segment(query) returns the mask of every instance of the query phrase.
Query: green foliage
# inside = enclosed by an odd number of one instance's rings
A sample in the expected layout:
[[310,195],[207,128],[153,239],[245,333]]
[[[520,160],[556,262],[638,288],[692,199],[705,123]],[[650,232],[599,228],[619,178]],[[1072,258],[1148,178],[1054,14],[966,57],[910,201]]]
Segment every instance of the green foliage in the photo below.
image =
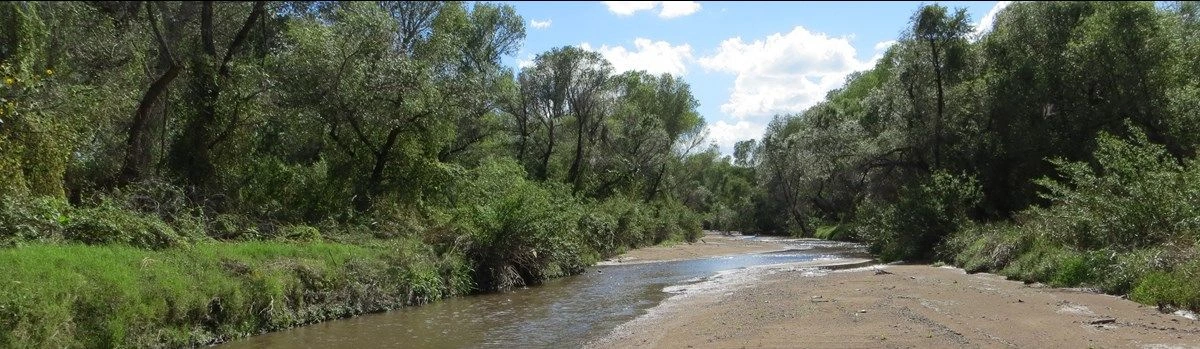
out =
[[523,170],[513,161],[486,163],[468,174],[458,194],[462,200],[453,215],[458,235],[470,239],[465,249],[475,264],[479,285],[499,289],[538,283],[545,279],[577,273],[591,261],[584,261],[587,255],[585,238],[578,229],[579,204],[566,187],[555,185],[544,185],[523,179]]
[[1200,212],[1196,208],[1200,203],[1200,187],[1196,183],[1200,176],[1200,168],[1191,161],[1184,167],[1170,157],[1162,146],[1149,142],[1140,131],[1134,130],[1132,142],[1126,142],[1106,133],[1100,134],[1097,141],[1099,147],[1095,155],[1097,165],[1095,170],[1086,163],[1073,163],[1054,161],[1065,177],[1064,182],[1045,179],[1038,182],[1049,190],[1047,197],[1057,206],[1039,213],[1043,215],[1045,234],[1057,242],[1084,249],[1107,247],[1126,250],[1194,240],[1200,230]]
[[917,8],[906,29],[872,69],[850,75],[845,85],[802,113],[775,116],[761,139],[736,144],[732,157],[702,146],[704,125],[689,85],[677,76],[615,71],[602,56],[570,46],[539,54],[531,66],[514,71],[500,61],[518,51],[526,31],[511,5],[430,2],[334,3],[128,3],[12,2],[0,7],[0,202],[0,271],[37,288],[5,283],[0,324],[15,330],[0,337],[0,346],[185,345],[465,293],[524,285],[578,272],[591,262],[642,245],[696,240],[704,228],[865,240],[883,260],[946,258],[975,271],[993,270],[1023,280],[1135,293],[1135,299],[1195,308],[1193,265],[1185,263],[1200,236],[1200,164],[1196,164],[1200,94],[1196,6],[1186,2],[1160,9],[1150,3],[1020,2],[998,13],[994,30],[975,39],[966,12],[933,5]]
[[[580,272],[591,263],[633,247],[698,238],[703,223],[716,221],[679,196],[687,181],[685,153],[699,143],[703,122],[688,84],[678,77],[634,72],[616,75],[602,55],[569,46],[540,55],[534,67],[515,72],[501,61],[518,52],[525,35],[524,21],[510,4],[390,1],[307,4],[276,2],[16,2],[0,4],[0,161],[0,277],[13,281],[0,287],[0,347],[139,347],[186,346],[473,292],[502,289]],[[753,178],[743,173],[735,184],[719,189],[722,196],[748,193]],[[748,200],[726,200],[718,203],[747,213]],[[725,210],[720,225],[740,215]],[[703,180],[715,189],[722,179],[714,177]]]
[[850,229],[841,229],[841,226],[837,225],[828,225],[824,226],[821,226],[817,228],[813,237],[820,239],[830,240],[845,241],[852,240],[853,236],[850,236]]
[[1140,302],[1195,309],[1200,296],[1190,291],[1194,263],[1190,262],[1197,236],[1194,224],[1200,217],[1194,209],[1200,188],[1196,179],[1198,166],[1193,159],[1181,164],[1167,154],[1163,146],[1148,141],[1139,130],[1134,128],[1132,140],[1126,141],[1105,133],[1099,135],[1094,165],[1080,162],[1054,161],[1062,173],[1062,180],[1043,179],[1038,182],[1048,189],[1045,197],[1051,201],[1050,207],[1028,209],[1017,216],[1015,222],[974,225],[954,235],[944,246],[943,253],[969,271],[995,271],[1020,280],[1045,282],[1057,286],[1086,286],[1117,294],[1131,293],[1131,298]]
[[0,270],[0,274],[6,281],[0,288],[0,345],[7,347],[51,346],[56,347],[137,347],[165,345],[175,347],[198,345],[324,320],[382,310],[406,304],[419,303],[465,292],[470,279],[459,256],[436,257],[427,247],[413,240],[370,246],[357,246],[317,243],[300,244],[261,242],[230,244],[198,244],[191,247],[149,251],[123,246],[35,245],[0,251],[0,263],[11,267]]
[[156,249],[180,246],[188,243],[187,239],[181,236],[171,227],[156,217],[128,211],[109,204],[75,210],[66,220],[63,226],[63,235],[65,240],[90,244],[126,244],[136,247]]
[[1131,299],[1143,303],[1169,307],[1183,308],[1195,311],[1200,309],[1200,284],[1196,281],[1200,279],[1200,265],[1193,261],[1170,271],[1161,270],[1152,272],[1140,279],[1130,295]]
[[204,238],[200,236],[182,235],[173,227],[154,215],[147,215],[118,206],[108,200],[94,207],[75,208],[60,200],[46,197],[35,199],[18,199],[9,197],[0,200],[0,244],[12,245],[35,241],[44,242],[75,242],[89,244],[120,244],[151,249],[158,249],[185,245]]
[[902,189],[900,202],[896,204],[869,208],[862,224],[856,228],[858,235],[870,243],[872,251],[879,254],[882,260],[927,260],[935,257],[933,249],[954,232],[958,231],[968,223],[968,209],[982,200],[977,183],[973,177],[940,172],[933,175],[926,183]]
[[61,241],[62,236],[62,226],[70,220],[72,209],[67,203],[59,199],[48,198],[44,197],[35,199],[25,200],[10,196],[0,197],[0,245],[9,246],[26,242],[44,242]]

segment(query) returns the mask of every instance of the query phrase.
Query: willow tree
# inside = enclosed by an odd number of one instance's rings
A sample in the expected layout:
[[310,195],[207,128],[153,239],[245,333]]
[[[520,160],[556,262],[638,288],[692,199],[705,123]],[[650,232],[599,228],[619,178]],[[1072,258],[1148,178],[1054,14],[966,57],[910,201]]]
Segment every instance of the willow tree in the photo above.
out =
[[939,5],[923,6],[912,19],[911,40],[918,41],[927,47],[928,68],[934,73],[934,87],[936,91],[936,112],[933,118],[933,168],[940,168],[942,159],[943,128],[946,117],[946,104],[945,91],[947,87],[947,75],[952,74],[950,70],[961,66],[966,45],[966,37],[973,29],[969,23],[969,19],[965,9],[958,9],[952,14],[948,13],[947,8]]
[[[169,162],[177,175],[188,185],[203,193],[213,192],[217,171],[212,150],[229,137],[240,122],[241,115],[237,108],[223,108],[223,95],[237,82],[233,72],[233,60],[247,47],[250,31],[264,15],[266,1],[257,1],[249,5],[235,4],[225,4],[245,14],[240,25],[228,38],[220,37],[222,32],[217,24],[219,19],[214,1],[201,2],[199,18],[199,50],[190,55],[188,96],[190,107],[193,112],[170,150]],[[226,102],[230,100],[229,96],[224,96]]]
[[[543,180],[550,178],[551,161],[555,147],[563,136],[556,132],[568,117],[575,121],[575,149],[568,172],[563,180],[576,186],[583,174],[583,157],[592,139],[587,133],[593,130],[602,118],[611,65],[597,53],[569,46],[550,50],[535,57],[533,66],[523,69],[520,75],[521,91],[530,106],[521,108],[520,120],[536,120],[544,134],[544,147],[541,152],[534,172]],[[526,140],[529,135],[527,131],[521,138]]]

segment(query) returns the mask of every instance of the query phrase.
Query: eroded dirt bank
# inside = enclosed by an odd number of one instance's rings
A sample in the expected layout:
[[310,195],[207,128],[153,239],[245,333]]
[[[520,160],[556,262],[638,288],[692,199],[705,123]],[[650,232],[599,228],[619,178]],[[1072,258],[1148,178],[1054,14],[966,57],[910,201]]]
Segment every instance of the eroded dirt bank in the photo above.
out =
[[814,348],[1007,347],[1032,348],[1200,348],[1200,323],[1181,316],[1161,313],[1154,308],[1113,296],[1026,284],[990,274],[967,274],[959,269],[921,265],[877,266],[830,272],[816,271],[803,264],[749,269],[724,274],[703,283],[667,289],[677,294],[645,315],[616,328],[608,337],[588,345],[594,348],[677,348],[736,347]]

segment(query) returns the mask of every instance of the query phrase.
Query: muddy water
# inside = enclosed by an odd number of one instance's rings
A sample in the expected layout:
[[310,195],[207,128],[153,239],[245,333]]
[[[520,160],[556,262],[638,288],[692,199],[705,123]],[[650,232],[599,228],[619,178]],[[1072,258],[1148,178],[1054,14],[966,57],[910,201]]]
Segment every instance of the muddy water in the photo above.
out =
[[722,271],[761,265],[810,261],[818,259],[865,256],[858,246],[814,240],[787,240],[788,244],[796,249],[781,252],[740,255],[702,259],[639,264],[596,266],[580,275],[553,280],[539,286],[502,293],[456,298],[422,306],[399,309],[390,312],[328,322],[267,334],[229,343],[221,346],[228,349],[253,348],[497,348],[576,347],[603,336],[620,324],[638,316],[670,295],[663,291],[664,287],[700,281]]

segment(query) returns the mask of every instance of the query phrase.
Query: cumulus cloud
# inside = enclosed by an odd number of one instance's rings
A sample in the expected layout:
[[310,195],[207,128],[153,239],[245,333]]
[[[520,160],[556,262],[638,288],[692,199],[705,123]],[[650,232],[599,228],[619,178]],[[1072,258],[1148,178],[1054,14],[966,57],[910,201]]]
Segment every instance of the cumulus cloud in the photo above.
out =
[[526,58],[516,58],[516,63],[519,69],[522,69],[533,66],[535,57],[532,55],[526,55]]
[[539,29],[543,29],[548,28],[552,25],[552,20],[548,19],[543,21],[535,20],[531,20],[530,24],[532,28]]
[[885,51],[892,46],[898,42],[895,40],[888,40],[886,41],[880,42],[875,44],[873,48],[876,52],[881,52]]
[[603,3],[606,5],[609,11],[620,16],[628,16],[640,11],[653,9],[658,6],[658,1],[604,1]]
[[726,114],[733,116],[732,122],[719,121],[709,126],[709,137],[726,153],[731,152],[734,143],[741,140],[760,137],[772,115],[800,112],[823,100],[829,91],[841,87],[849,74],[870,68],[895,41],[878,42],[873,46],[874,54],[869,60],[859,60],[857,51],[851,43],[849,37],[833,37],[798,26],[786,33],[777,33],[748,42],[739,37],[727,39],[720,44],[715,53],[698,59],[699,64],[707,70],[728,73],[735,76],[728,100],[719,108]]
[[884,53],[890,48],[898,42],[895,40],[888,40],[882,42],[876,43],[873,48],[875,52],[869,62],[868,67],[874,67],[879,60],[883,57]]
[[620,16],[629,16],[641,11],[651,11],[661,7],[658,16],[661,18],[668,19],[690,15],[699,11],[703,7],[695,1],[603,1],[609,11]]
[[668,1],[662,3],[662,9],[659,14],[659,17],[668,19],[690,15],[697,12],[701,9],[701,5],[694,1]]
[[[832,37],[797,26],[791,32],[773,34],[763,39],[745,43],[740,37],[728,39],[721,43],[716,54],[699,58],[700,65],[709,70],[731,73],[736,76],[729,100],[720,107],[722,111],[740,120],[765,117],[775,114],[798,112],[821,101],[827,92],[842,85],[845,76],[853,72],[870,68],[871,61],[858,61],[857,53],[847,37]],[[887,47],[884,42],[876,47]]]
[[987,32],[990,32],[994,25],[995,19],[999,12],[1011,4],[1013,1],[998,1],[985,15],[976,26],[973,37],[977,39]]
[[731,124],[723,120],[707,125],[708,131],[708,139],[713,143],[717,145],[721,153],[726,154],[732,154],[735,143],[744,140],[758,138],[765,132],[765,124],[756,122],[745,121],[741,121]]
[[665,41],[654,41],[644,38],[635,38],[634,43],[634,48],[631,50],[619,45],[610,47],[606,45],[596,48],[585,42],[580,45],[582,49],[600,53],[606,59],[611,62],[615,71],[620,72],[635,70],[644,70],[653,74],[669,73],[673,75],[680,76],[685,75],[687,62],[693,59],[691,46],[687,44],[673,45]]

